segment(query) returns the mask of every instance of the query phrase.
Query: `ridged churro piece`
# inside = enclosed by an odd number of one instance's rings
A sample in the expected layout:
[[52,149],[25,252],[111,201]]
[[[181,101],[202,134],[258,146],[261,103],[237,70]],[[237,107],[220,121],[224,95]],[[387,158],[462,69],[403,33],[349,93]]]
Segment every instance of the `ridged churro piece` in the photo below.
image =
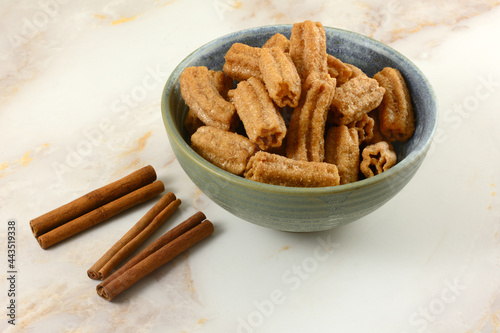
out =
[[242,81],[251,77],[255,77],[261,80],[262,76],[259,68],[259,64],[261,52],[261,48],[255,47],[240,43],[234,43],[226,53],[225,56],[225,62],[223,68],[225,74],[235,80]]
[[288,129],[286,154],[288,158],[306,161],[323,162],[324,158],[324,134],[327,117],[332,99],[335,92],[336,81],[326,73],[313,72],[307,79],[303,86],[303,92],[298,107],[294,109]]
[[213,83],[212,77],[208,69],[202,65],[198,67],[189,67],[184,70],[180,77],[180,81],[181,93],[185,102],[193,112],[204,124],[220,128],[228,131],[234,123],[234,119],[236,114],[234,106],[223,98]]
[[352,73],[352,69],[340,60],[332,55],[327,54],[327,68],[328,72],[332,78],[336,78],[338,87],[348,81],[351,77]]
[[233,94],[234,103],[238,115],[244,126],[247,135],[250,140],[258,145],[260,149],[265,150],[271,147],[280,147],[287,131],[285,123],[281,115],[277,110],[267,92],[263,83],[252,76],[249,80],[239,82]]
[[380,129],[383,136],[390,141],[399,141],[403,142],[412,137],[415,129],[415,119],[410,94],[405,81],[400,71],[394,68],[387,67],[373,76],[377,80],[381,87],[385,87],[385,93],[382,101],[379,107],[379,111]]
[[222,97],[227,100],[228,98],[228,91],[233,88],[233,81],[234,80],[229,77],[222,71],[209,70],[209,74],[211,82]]
[[196,115],[196,113],[191,109],[189,109],[185,119],[184,122],[184,126],[189,136],[190,136],[195,133],[198,128],[205,125]]
[[290,55],[297,68],[297,70],[302,80],[305,81],[310,74],[315,71],[323,73],[327,73],[326,35],[323,26],[320,22],[313,22],[308,20],[303,22],[294,24],[291,31],[290,44]]
[[261,47],[264,48],[278,47],[280,48],[286,53],[288,53],[290,49],[290,43],[289,39],[285,36],[279,33],[276,33],[276,34],[266,41],[266,43]]
[[236,133],[226,131],[210,126],[202,126],[191,137],[191,147],[201,156],[213,164],[231,173],[238,175],[242,175],[246,167],[249,158],[254,154],[257,149],[256,145],[247,138]]
[[[209,70],[208,72],[211,82],[222,97],[226,100],[228,100],[228,92],[233,86],[233,80],[224,74],[224,72],[220,71]],[[196,112],[191,109],[190,108],[186,116],[184,124],[189,136],[191,136],[200,127],[206,125],[196,116]],[[234,116],[233,122],[230,126],[229,130],[233,130],[237,127],[238,123],[238,118]]]
[[356,121],[350,123],[346,126],[350,129],[355,129],[358,134],[359,143],[372,140],[374,134],[375,120],[367,114],[364,114],[361,118]]
[[312,162],[293,160],[286,157],[261,151],[260,151],[251,157],[248,163],[246,172],[244,174],[245,178],[256,181],[276,185],[294,187],[319,187],[339,185],[340,180],[336,165],[322,162]]
[[362,75],[351,79],[336,89],[335,95],[332,101],[332,109],[334,121],[339,125],[344,125],[357,120],[367,113],[378,107],[381,102],[384,95],[385,89],[379,86],[378,81]]
[[293,107],[297,107],[301,92],[301,79],[290,57],[280,48],[276,47],[270,48],[263,48],[261,52],[260,63],[260,69],[265,86],[270,96],[277,106],[282,107],[286,105]]
[[358,133],[355,129],[350,129],[344,125],[329,128],[326,135],[325,144],[325,162],[333,164],[337,166],[340,179],[340,184],[346,184],[354,182],[358,180],[360,156]]
[[[373,121],[374,125],[373,126],[373,136],[370,138],[365,140],[364,143],[367,145],[371,145],[385,140],[380,131],[380,124],[378,114],[378,109],[374,109],[376,110],[373,110],[367,114]],[[391,148],[392,150],[392,143],[388,142]]]
[[367,76],[360,68],[349,63],[343,63],[351,70],[351,74],[349,79],[352,79],[359,76]]
[[382,141],[384,141],[388,144],[389,148],[389,150],[394,151],[394,148],[391,142],[390,142],[385,139],[380,131],[380,124],[378,114],[378,109],[376,109],[368,113],[368,116],[373,119],[374,124],[373,129],[373,136],[369,139],[365,139],[365,141],[363,142],[365,146],[373,145]]
[[397,160],[397,156],[388,143],[384,141],[379,142],[368,146],[363,149],[362,154],[362,160],[360,164],[360,171],[368,178],[372,177],[386,171],[395,165]]

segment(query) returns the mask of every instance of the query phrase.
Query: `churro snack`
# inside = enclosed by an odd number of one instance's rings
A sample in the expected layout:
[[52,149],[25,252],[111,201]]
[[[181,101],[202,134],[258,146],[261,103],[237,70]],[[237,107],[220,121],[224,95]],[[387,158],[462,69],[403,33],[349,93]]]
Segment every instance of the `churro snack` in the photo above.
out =
[[348,63],[345,63],[345,65],[351,69],[351,74],[349,79],[352,79],[358,76],[367,76],[360,68]]
[[288,105],[292,107],[297,107],[301,92],[301,81],[294,64],[288,55],[279,47],[273,47],[271,48],[262,48],[260,60],[260,69],[265,86],[270,96],[277,106],[282,107]]
[[185,119],[184,121],[184,125],[187,132],[190,136],[195,133],[198,128],[205,125],[196,115],[194,111],[191,109],[189,109]]
[[[380,131],[380,124],[378,114],[378,109],[374,109],[376,110],[373,110],[366,115],[373,120],[373,136],[370,138],[365,138],[364,143],[367,145],[371,145],[385,140]],[[392,143],[388,142],[391,148],[392,150]]]
[[267,92],[263,83],[252,76],[249,80],[239,82],[233,94],[234,104],[240,119],[244,126],[247,135],[250,140],[258,145],[260,149],[265,150],[270,147],[280,147],[287,131],[284,120],[281,115],[277,110]]
[[290,41],[290,55],[303,82],[306,80],[309,75],[313,72],[327,73],[326,35],[322,24],[318,22],[305,21],[301,23],[296,23],[292,26]]
[[413,136],[415,125],[414,113],[409,92],[404,79],[400,71],[394,68],[387,67],[373,76],[381,86],[385,88],[385,93],[382,101],[379,107],[379,111],[380,129],[383,136],[390,141],[406,141]]
[[262,47],[263,48],[279,47],[280,48],[286,53],[288,53],[290,49],[290,43],[289,39],[285,36],[279,33],[277,33],[271,37]]
[[346,125],[342,125],[337,127],[332,127],[328,129],[325,141],[325,162],[333,164],[337,166],[340,179],[340,184],[345,184],[357,181],[359,172],[360,150],[359,148],[358,133],[354,128],[349,129]]
[[383,141],[368,146],[363,149],[362,154],[362,161],[360,165],[360,169],[363,174],[368,178],[372,177],[386,171],[396,164],[397,158],[396,154],[390,147],[389,143]]
[[347,127],[350,129],[354,129],[358,132],[359,143],[361,143],[372,140],[374,136],[375,120],[367,114],[364,114],[361,118],[355,121],[348,124]]
[[236,114],[234,106],[223,98],[213,83],[213,79],[208,69],[203,66],[198,67],[189,67],[184,70],[180,77],[180,83],[181,93],[185,102],[192,111],[195,116],[201,120],[204,124],[220,128],[228,131],[234,124]]
[[[228,91],[232,88],[233,84],[233,80],[227,76],[221,71],[208,70],[208,72],[211,82],[222,97],[227,100],[228,98]],[[190,135],[194,134],[198,128],[205,125],[196,115],[196,113],[190,108],[185,119],[185,123],[184,124],[187,131]],[[230,129],[233,129],[237,127],[238,119],[237,117],[234,117],[234,122],[230,125]]]
[[327,116],[334,93],[336,84],[335,80],[325,73],[313,72],[307,79],[303,86],[303,93],[298,106],[293,112],[288,129],[286,156],[291,159],[307,161],[323,162],[324,158],[324,135]]
[[247,138],[241,135],[210,126],[201,126],[191,137],[191,147],[201,156],[213,164],[231,173],[238,175],[242,175],[245,170],[249,158],[255,153],[257,149],[256,145]]
[[295,187],[313,187],[332,186],[339,185],[340,180],[336,165],[322,162],[310,162],[293,160],[286,157],[261,151],[258,151],[249,161],[244,176],[245,178],[259,182],[277,185]]
[[328,54],[327,57],[327,68],[328,72],[332,78],[336,78],[337,86],[341,85],[348,81],[351,77],[352,73],[352,68],[347,65],[337,58],[333,56]]
[[351,79],[336,89],[335,95],[332,101],[332,110],[335,120],[338,125],[345,125],[351,122],[359,119],[365,114],[378,107],[381,102],[384,95],[385,89],[379,86],[378,82],[375,80],[362,75]]
[[222,71],[219,71],[209,70],[209,75],[212,83],[221,96],[225,99],[228,100],[228,91],[233,88],[233,80],[229,77]]
[[293,25],[289,39],[281,33],[273,34],[262,46],[234,43],[225,54],[223,71],[209,70],[205,67],[188,67],[181,76],[181,92],[189,109],[184,124],[194,150],[208,161],[227,171],[255,181],[277,185],[299,187],[331,186],[350,183],[382,173],[396,164],[397,158],[393,145],[393,141],[407,141],[415,131],[415,120],[408,89],[401,73],[393,68],[385,68],[372,77],[363,72],[363,63],[349,64],[336,57],[337,53],[327,54],[325,29],[319,22],[305,21]]
[[255,77],[261,80],[262,78],[259,67],[259,64],[261,52],[261,48],[248,46],[248,45],[240,43],[234,43],[227,52],[225,56],[225,62],[223,66],[223,70],[226,75],[235,80],[240,81],[245,80],[251,77]]

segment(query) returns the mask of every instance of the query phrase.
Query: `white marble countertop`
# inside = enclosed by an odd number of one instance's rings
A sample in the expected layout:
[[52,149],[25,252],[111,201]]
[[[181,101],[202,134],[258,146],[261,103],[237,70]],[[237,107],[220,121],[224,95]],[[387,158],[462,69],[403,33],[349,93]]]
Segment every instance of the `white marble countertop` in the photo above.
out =
[[[498,188],[500,181],[500,2],[495,0],[421,1],[398,0],[322,1],[240,1],[124,0],[72,2],[59,0],[5,2],[0,10],[0,208],[1,312],[9,315],[9,302],[15,300],[15,327],[2,315],[0,330],[7,332],[466,332],[497,332],[500,328],[500,199]],[[369,35],[395,48],[419,66],[431,81],[440,105],[440,121],[433,148],[416,176],[402,192],[379,210],[354,223],[324,233],[294,234],[270,230],[239,220],[213,203],[193,185],[175,160],[161,120],[160,101],[163,85],[176,64],[201,44],[233,31],[266,24],[299,22],[307,19]],[[150,275],[111,303],[103,300],[95,293],[96,282],[86,277],[86,270],[153,205],[145,203],[48,250],[41,249],[29,229],[29,220],[148,164],[154,165],[160,180],[184,202],[177,213],[158,231],[162,233],[200,209],[215,223],[216,232],[208,239]],[[7,237],[9,220],[16,223],[15,297],[9,296]]]

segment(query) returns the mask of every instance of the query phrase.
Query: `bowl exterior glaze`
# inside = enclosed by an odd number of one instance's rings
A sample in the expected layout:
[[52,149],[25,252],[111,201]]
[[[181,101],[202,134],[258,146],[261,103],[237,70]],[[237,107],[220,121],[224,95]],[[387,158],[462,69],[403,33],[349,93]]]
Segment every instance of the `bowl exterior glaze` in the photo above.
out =
[[289,38],[292,25],[280,25],[255,28],[233,33],[217,39],[199,48],[183,60],[172,73],[165,86],[162,97],[162,115],[171,146],[181,166],[199,189],[216,203],[236,216],[258,225],[282,231],[307,232],[324,230],[354,221],[376,210],[398,193],[412,178],[422,163],[429,148],[437,123],[437,109],[436,100],[431,86],[421,71],[406,58],[391,48],[370,38],[355,33],[333,28],[325,27],[327,42],[327,52],[346,62],[361,68],[367,75],[372,76],[385,67],[393,67],[399,69],[404,76],[412,96],[416,119],[416,130],[414,135],[408,142],[395,146],[398,157],[398,164],[386,172],[377,176],[350,184],[332,187],[312,188],[294,188],[277,186],[250,181],[219,169],[202,158],[190,148],[183,122],[188,109],[181,96],[179,82],[180,75],[185,68],[191,66],[206,66],[210,69],[221,70],[224,63],[224,55],[233,43],[238,42],[254,46],[262,46],[273,34],[280,32]]

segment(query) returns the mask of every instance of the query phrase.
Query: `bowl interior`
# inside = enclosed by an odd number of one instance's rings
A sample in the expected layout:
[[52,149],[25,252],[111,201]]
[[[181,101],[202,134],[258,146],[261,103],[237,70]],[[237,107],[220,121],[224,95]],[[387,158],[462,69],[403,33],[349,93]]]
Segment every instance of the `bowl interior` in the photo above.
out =
[[[400,70],[405,79],[411,94],[415,110],[416,126],[414,137],[402,144],[395,143],[395,149],[398,156],[398,164],[388,171],[376,177],[337,187],[329,187],[329,191],[343,191],[350,187],[354,187],[386,177],[425,154],[430,145],[437,121],[437,110],[434,93],[428,81],[422,72],[408,59],[393,49],[373,39],[356,33],[329,27],[325,27],[327,43],[327,52],[345,62],[355,65],[364,71],[367,75],[372,76],[385,67],[393,67]],[[280,33],[289,38],[292,25],[276,25],[249,29],[226,35],[204,45],[189,55],[175,68],[166,84],[162,98],[163,118],[170,138],[183,152],[191,155],[208,170],[241,182],[247,186],[253,182],[230,174],[212,165],[196,154],[189,146],[189,139],[183,124],[188,108],[185,104],[180,93],[179,76],[185,68],[191,66],[204,66],[214,70],[222,70],[225,54],[232,44],[237,42],[260,47],[272,36],[276,33]],[[306,191],[317,192],[317,189],[308,189],[288,188],[292,191]],[[265,184],[265,188],[271,189],[277,186]]]

